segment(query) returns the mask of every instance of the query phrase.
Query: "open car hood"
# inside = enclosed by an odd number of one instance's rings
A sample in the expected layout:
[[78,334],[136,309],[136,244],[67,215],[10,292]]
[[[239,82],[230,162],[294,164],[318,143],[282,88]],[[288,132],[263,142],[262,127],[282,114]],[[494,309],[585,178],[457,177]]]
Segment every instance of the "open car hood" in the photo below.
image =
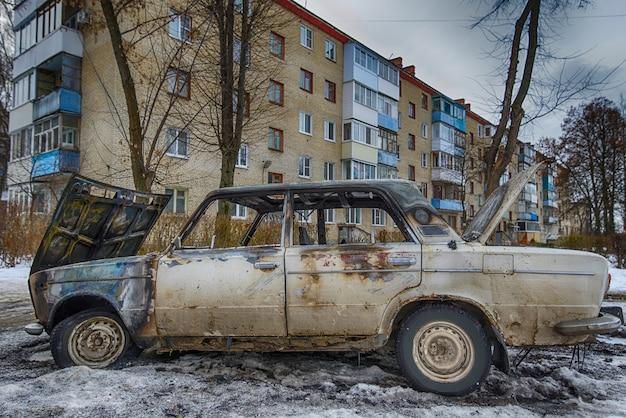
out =
[[525,170],[516,174],[506,183],[495,190],[489,197],[485,203],[467,227],[462,236],[463,240],[468,241],[478,241],[485,244],[500,222],[503,216],[516,201],[519,195],[532,177],[544,163],[537,163]]
[[52,219],[39,247],[31,268],[31,273],[49,268],[91,260],[135,255],[168,202],[171,196],[134,191],[112,186],[79,176],[75,174],[69,181],[58,203]]

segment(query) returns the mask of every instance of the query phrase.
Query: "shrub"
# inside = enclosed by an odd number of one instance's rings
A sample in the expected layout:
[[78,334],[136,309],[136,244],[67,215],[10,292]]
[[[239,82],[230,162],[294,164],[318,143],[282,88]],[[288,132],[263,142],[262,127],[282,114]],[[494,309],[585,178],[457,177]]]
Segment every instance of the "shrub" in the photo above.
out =
[[9,204],[0,208],[4,215],[0,217],[0,262],[6,266],[14,266],[19,263],[31,260],[35,255],[47,227],[50,219],[48,215],[30,212],[23,212],[17,205]]
[[555,243],[556,247],[589,251],[599,254],[605,257],[614,257],[617,268],[622,268],[626,267],[626,234],[622,233],[616,234],[594,235],[573,235],[560,237]]

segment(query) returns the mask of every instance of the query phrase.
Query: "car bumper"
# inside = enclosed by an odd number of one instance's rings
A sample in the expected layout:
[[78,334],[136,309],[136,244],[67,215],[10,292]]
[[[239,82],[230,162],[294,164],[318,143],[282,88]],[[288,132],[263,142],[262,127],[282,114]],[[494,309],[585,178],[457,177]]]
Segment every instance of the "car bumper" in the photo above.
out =
[[604,312],[601,312],[598,317],[560,322],[555,327],[556,331],[562,335],[569,336],[603,334],[611,333],[619,329],[622,324],[621,318]]

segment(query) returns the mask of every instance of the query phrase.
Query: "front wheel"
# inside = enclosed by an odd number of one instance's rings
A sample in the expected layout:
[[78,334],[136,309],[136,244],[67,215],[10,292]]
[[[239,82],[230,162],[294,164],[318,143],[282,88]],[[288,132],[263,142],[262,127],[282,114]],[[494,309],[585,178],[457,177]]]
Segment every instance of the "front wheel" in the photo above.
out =
[[53,357],[57,365],[62,368],[80,365],[96,368],[116,367],[121,365],[131,357],[138,354],[138,350],[121,320],[117,315],[101,310],[87,310],[68,317],[55,326],[52,331],[50,344]]
[[396,351],[399,364],[406,378],[415,389],[451,396],[460,396],[477,389],[488,373],[491,365],[491,345],[483,327],[475,318],[465,311],[452,305],[439,304],[422,308],[412,313],[402,324],[397,336]]

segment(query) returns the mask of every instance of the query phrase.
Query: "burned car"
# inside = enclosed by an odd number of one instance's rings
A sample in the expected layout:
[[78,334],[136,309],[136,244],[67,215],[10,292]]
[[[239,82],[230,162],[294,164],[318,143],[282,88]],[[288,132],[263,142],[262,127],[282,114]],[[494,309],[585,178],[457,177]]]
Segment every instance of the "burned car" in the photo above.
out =
[[271,184],[225,188],[209,193],[165,252],[136,256],[148,233],[168,203],[168,196],[121,189],[76,176],[70,180],[32,265],[29,287],[38,322],[26,326],[30,334],[50,333],[52,354],[59,367],[82,365],[97,368],[120,365],[141,350],[271,351],[372,350],[394,343],[399,366],[414,389],[459,396],[477,388],[493,365],[506,372],[509,367],[506,347],[578,344],[592,338],[593,334],[612,332],[621,325],[620,319],[599,310],[609,282],[607,259],[591,253],[557,249],[492,246],[485,245],[499,221],[538,167],[534,166],[494,192],[462,236],[457,235],[419,192],[414,182],[399,180],[357,180],[296,184]]

